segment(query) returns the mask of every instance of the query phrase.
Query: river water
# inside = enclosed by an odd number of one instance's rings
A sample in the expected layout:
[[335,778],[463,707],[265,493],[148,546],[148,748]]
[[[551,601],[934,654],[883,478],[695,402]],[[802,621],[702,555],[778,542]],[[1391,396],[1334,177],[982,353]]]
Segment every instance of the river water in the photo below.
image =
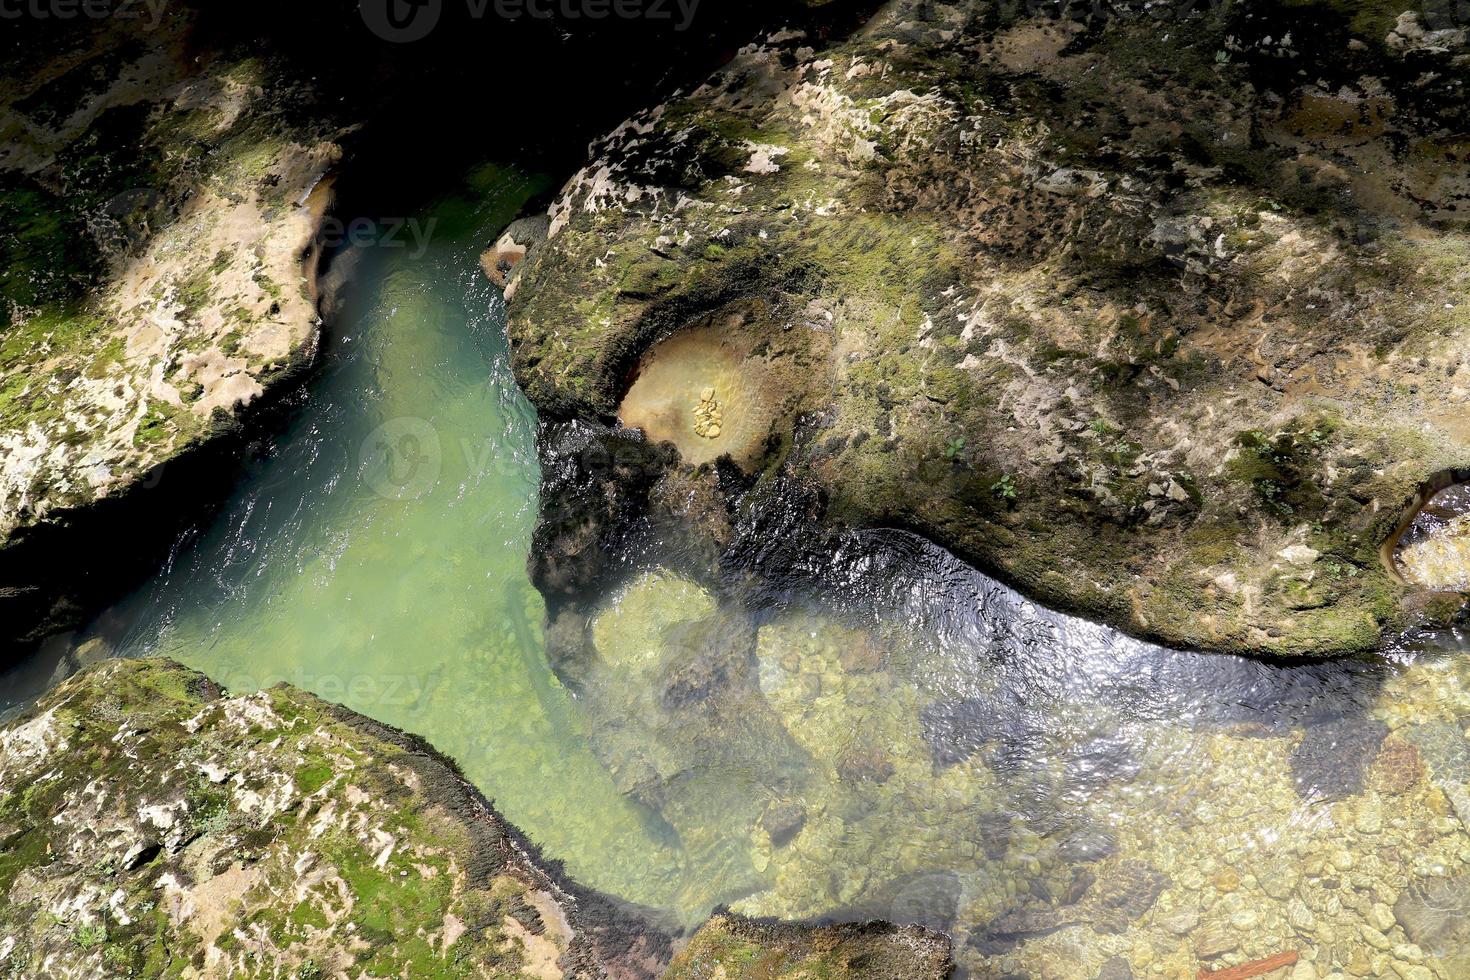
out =
[[963,970],[978,976],[1177,976],[1295,953],[1298,976],[1470,976],[1470,662],[1456,633],[1406,640],[1376,659],[1329,665],[1267,665],[1240,658],[1168,651],[1038,607],[923,541],[891,531],[805,536],[766,526],[741,528],[749,568],[775,586],[720,596],[649,557],[634,556],[587,626],[597,656],[572,695],[545,662],[542,603],[525,572],[537,502],[536,419],[510,374],[502,299],[477,266],[478,252],[545,181],[488,165],[418,218],[427,247],[359,247],[338,259],[348,274],[319,373],[293,416],[214,519],[181,537],[166,568],[136,592],[2,680],[14,706],[78,663],[102,656],[169,655],[240,691],[287,681],[429,739],[574,877],[687,927],[724,902],[755,915],[887,917],[949,930]]

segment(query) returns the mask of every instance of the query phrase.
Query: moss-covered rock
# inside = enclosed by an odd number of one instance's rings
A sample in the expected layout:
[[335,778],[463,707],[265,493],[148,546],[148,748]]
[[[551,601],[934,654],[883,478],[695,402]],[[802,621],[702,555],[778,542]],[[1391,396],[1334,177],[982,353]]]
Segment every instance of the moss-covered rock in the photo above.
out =
[[1092,6],[1075,16],[1031,17],[1017,5],[895,2],[850,39],[821,50],[788,31],[752,45],[697,91],[635,116],[606,137],[550,210],[550,234],[518,268],[510,322],[518,378],[545,417],[613,421],[642,361],[674,332],[716,327],[760,364],[773,431],[748,471],[813,482],[831,522],[915,529],[1045,601],[1175,645],[1275,654],[1324,655],[1366,650],[1434,604],[1415,601],[1378,554],[1422,482],[1470,456],[1462,352],[1469,335],[1470,248],[1465,233],[1467,105],[1453,81],[1470,60],[1464,27],[1433,5],[1388,15],[1330,2]]
[[77,675],[0,734],[0,885],[8,895],[0,911],[0,967],[10,975],[70,977],[129,976],[598,976],[626,970],[635,976],[651,976],[667,958],[667,937],[606,899],[562,881],[443,757],[421,742],[289,687],[233,698],[202,676],[166,661],[112,661]]
[[312,361],[318,338],[316,279],[320,232],[345,126],[335,107],[318,105],[313,85],[255,46],[196,37],[197,10],[170,8],[148,30],[128,18],[75,21],[69,34],[32,21],[14,29],[37,34],[35,49],[0,76],[0,207],[0,608],[5,640],[64,624],[73,614],[65,594],[83,575],[50,575],[45,567],[60,545],[47,531],[75,520],[79,511],[168,479],[162,467],[232,428],[240,414]]
[[[449,977],[651,977],[667,964],[673,947],[650,915],[569,882],[462,777],[455,765],[421,741],[285,685],[251,695],[231,696],[202,675],[165,660],[120,660],[101,663],[73,677],[0,732],[0,945],[0,974],[51,977],[376,976]],[[717,925],[723,950],[769,951],[770,962],[854,962],[852,976],[900,975],[859,971],[855,961],[895,962],[900,950],[921,950],[929,962],[947,962],[948,942],[920,931],[869,927],[835,930]],[[690,949],[712,949],[709,930]],[[691,975],[688,953],[673,975]]]

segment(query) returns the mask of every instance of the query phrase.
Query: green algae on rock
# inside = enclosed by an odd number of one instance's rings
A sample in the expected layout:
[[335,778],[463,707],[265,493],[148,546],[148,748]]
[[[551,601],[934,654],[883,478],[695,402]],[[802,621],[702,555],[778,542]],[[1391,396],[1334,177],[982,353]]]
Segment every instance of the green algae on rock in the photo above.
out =
[[213,50],[193,35],[197,12],[171,9],[144,41],[126,21],[78,22],[69,40],[82,42],[27,72],[18,64],[0,79],[0,130],[8,146],[0,162],[0,475],[0,601],[6,642],[64,626],[77,615],[73,597],[93,569],[59,562],[64,527],[101,501],[116,501],[168,477],[162,467],[232,429],[240,414],[311,363],[318,339],[316,274],[321,226],[345,127],[316,101],[314,88],[270,59],[247,50]]
[[287,686],[231,698],[205,677],[167,661],[109,661],[72,678],[0,735],[0,821],[4,834],[0,881],[9,897],[0,911],[0,969],[61,977],[278,975],[479,976],[530,977],[652,975],[667,958],[667,937],[600,896],[565,883],[460,775],[455,766],[418,740]]
[[788,31],[752,45],[698,90],[631,118],[603,140],[549,211],[550,232],[519,268],[510,325],[518,380],[546,417],[613,420],[638,360],[674,334],[742,310],[754,350],[791,368],[780,394],[783,424],[757,462],[816,482],[832,523],[911,527],[1044,601],[1174,645],[1280,655],[1325,655],[1367,650],[1429,608],[1382,563],[1378,552],[1422,482],[1470,452],[1462,378],[1470,257],[1464,222],[1466,102],[1453,89],[1469,55],[1463,25],[1441,25],[1432,10],[1365,18],[1338,3],[1108,6],[1106,17],[1032,18],[1010,6],[894,2],[850,39],[821,50]]

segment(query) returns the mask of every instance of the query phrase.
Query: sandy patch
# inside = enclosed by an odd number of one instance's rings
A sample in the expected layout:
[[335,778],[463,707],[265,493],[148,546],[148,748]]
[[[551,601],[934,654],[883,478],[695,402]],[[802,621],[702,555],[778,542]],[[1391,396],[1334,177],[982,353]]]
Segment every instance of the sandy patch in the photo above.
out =
[[[726,455],[747,469],[759,458],[778,414],[777,399],[772,397],[772,373],[764,358],[750,356],[748,338],[715,328],[703,328],[680,333],[653,348],[642,361],[636,379],[619,406],[619,418],[625,426],[641,429],[652,442],[672,442],[686,462],[698,465]],[[695,432],[701,421],[697,411],[708,393],[719,406],[719,426],[712,428],[699,426],[712,435]]]

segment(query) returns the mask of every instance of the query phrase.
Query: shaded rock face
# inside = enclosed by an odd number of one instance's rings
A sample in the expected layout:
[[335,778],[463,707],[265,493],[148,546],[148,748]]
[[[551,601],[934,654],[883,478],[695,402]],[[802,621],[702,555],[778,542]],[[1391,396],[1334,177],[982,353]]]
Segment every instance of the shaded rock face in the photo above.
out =
[[0,966],[16,975],[53,977],[283,975],[634,977],[656,975],[669,956],[667,937],[607,899],[560,880],[448,762],[419,741],[288,687],[232,698],[202,676],[165,661],[112,661],[75,676],[0,735],[0,886],[8,896],[0,911]]
[[640,358],[672,334],[759,303],[752,350],[799,369],[785,385],[786,410],[758,467],[814,482],[829,522],[904,526],[925,534],[1048,602],[1171,644],[1265,653],[1330,654],[1369,648],[1418,610],[1377,554],[1422,480],[1466,455],[1461,354],[1469,328],[1464,227],[1466,106],[1449,81],[1469,58],[1463,27],[1422,11],[1389,18],[1324,1],[1299,5],[1161,5],[1147,15],[1123,3],[1077,19],[1044,19],[989,4],[890,3],[851,40],[818,50],[807,37],[778,34],[752,45],[693,94],[634,116],[602,141],[550,210],[549,238],[522,264],[510,324],[518,378],[545,417],[611,420]]

